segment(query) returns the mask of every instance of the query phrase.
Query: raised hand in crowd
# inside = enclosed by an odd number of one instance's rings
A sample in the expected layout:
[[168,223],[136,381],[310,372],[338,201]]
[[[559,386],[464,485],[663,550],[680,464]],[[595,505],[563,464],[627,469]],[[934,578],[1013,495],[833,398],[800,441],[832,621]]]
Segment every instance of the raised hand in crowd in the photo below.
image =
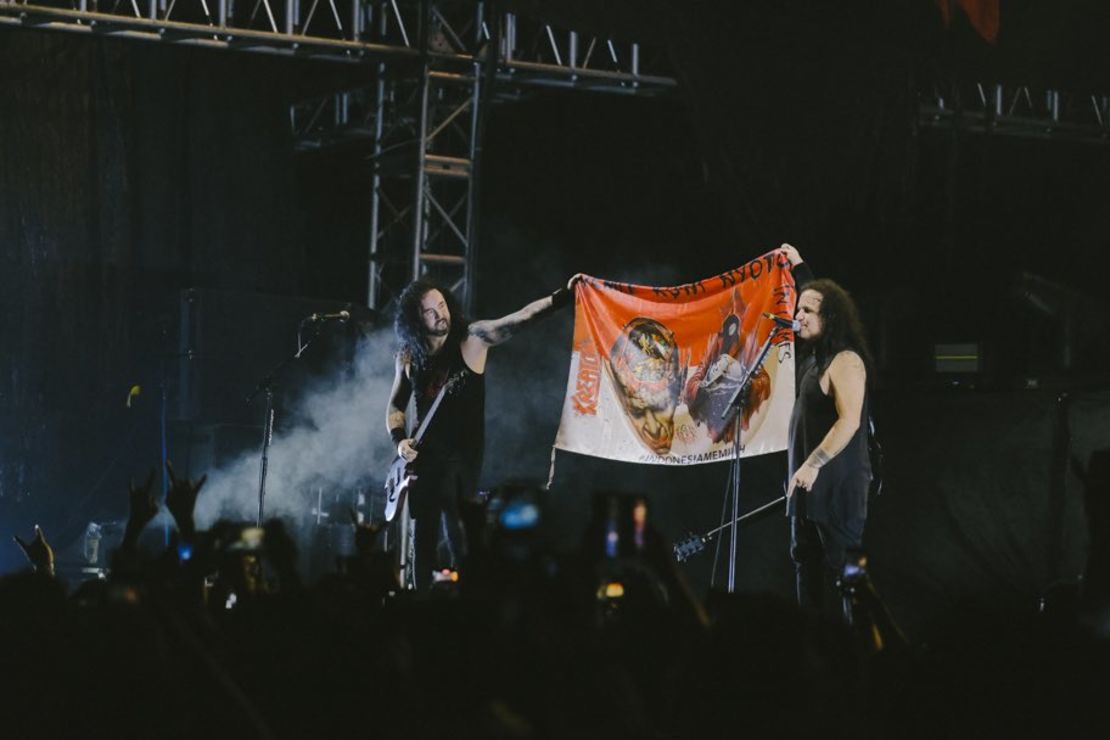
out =
[[134,550],[141,532],[157,513],[159,508],[152,491],[155,471],[153,467],[142,485],[136,486],[132,479],[129,483],[129,515],[120,549],[126,551]]
[[30,542],[25,541],[16,534],[13,539],[20,547],[36,571],[50,576],[54,576],[54,553],[52,548],[45,538],[43,530],[36,524],[34,530],[34,535]]
[[196,502],[199,493],[207,479],[207,475],[202,476],[199,480],[195,481],[186,478],[178,479],[175,474],[171,463],[168,459],[165,463],[170,482],[170,486],[166,498],[166,506],[176,522],[178,530],[183,541],[190,542],[195,536],[195,524],[193,516]]

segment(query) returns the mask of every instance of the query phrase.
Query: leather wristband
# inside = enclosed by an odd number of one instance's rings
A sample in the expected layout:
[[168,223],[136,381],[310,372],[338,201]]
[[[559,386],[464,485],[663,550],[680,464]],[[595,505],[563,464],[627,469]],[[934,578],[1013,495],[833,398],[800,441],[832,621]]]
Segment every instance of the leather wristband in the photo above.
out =
[[395,446],[399,445],[402,440],[407,439],[407,435],[403,427],[396,427],[391,429],[390,430],[390,436]]
[[569,304],[573,299],[573,293],[564,287],[558,289],[551,294],[552,306],[553,309],[559,309]]

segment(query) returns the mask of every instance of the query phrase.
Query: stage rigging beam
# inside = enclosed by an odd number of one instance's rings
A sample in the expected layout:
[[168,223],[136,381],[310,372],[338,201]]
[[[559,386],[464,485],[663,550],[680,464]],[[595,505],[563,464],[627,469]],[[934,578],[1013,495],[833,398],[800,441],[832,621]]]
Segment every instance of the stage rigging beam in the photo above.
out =
[[1081,94],[1030,85],[971,83],[937,85],[919,95],[919,122],[926,127],[953,128],[970,132],[1095,144],[1110,143],[1110,94]]
[[[154,42],[360,64],[383,58],[419,63],[423,56],[416,46],[415,28],[398,27],[404,17],[419,14],[419,3],[412,0],[260,0],[180,0],[79,0],[27,2],[23,0],[0,0],[0,25],[134,39]],[[522,44],[512,47],[518,56],[500,55],[497,72],[498,80],[523,85],[596,88],[611,92],[650,94],[675,88],[675,81],[667,74],[641,70],[639,45],[591,39],[587,42],[574,32],[558,31],[544,24],[523,22],[512,14],[502,14],[499,21]],[[436,64],[467,66],[476,61],[470,53],[444,49],[427,52]],[[388,14],[398,19],[386,41],[375,34],[380,16]],[[569,47],[577,45],[579,51],[573,56]]]

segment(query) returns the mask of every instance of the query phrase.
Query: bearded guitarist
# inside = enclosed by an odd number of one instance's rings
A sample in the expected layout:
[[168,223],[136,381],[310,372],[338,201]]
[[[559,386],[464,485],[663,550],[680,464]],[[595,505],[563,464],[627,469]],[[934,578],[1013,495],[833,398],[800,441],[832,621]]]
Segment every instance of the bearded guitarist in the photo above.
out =
[[[524,325],[572,301],[570,289],[561,289],[500,319],[468,322],[453,294],[428,282],[414,281],[405,288],[399,299],[394,329],[400,344],[395,363],[395,375],[385,421],[399,456],[411,463],[416,477],[409,490],[410,510],[415,521],[415,572],[417,588],[423,590],[431,584],[433,570],[445,566],[458,567],[466,553],[466,538],[459,512],[460,500],[476,494],[482,463],[484,436],[485,368],[489,348],[507,341]],[[425,419],[442,387],[451,383],[418,445],[406,430],[405,408],[415,393],[417,423]],[[441,531],[449,548],[448,562],[437,562],[437,547]]]

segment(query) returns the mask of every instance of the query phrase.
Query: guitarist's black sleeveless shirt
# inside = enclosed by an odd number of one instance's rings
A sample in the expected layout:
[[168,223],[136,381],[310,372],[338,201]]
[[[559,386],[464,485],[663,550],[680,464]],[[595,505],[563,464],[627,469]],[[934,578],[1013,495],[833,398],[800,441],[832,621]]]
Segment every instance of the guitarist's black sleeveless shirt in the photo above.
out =
[[440,389],[448,379],[462,376],[444,398],[427,429],[418,449],[417,467],[438,460],[464,461],[480,469],[484,442],[484,374],[477,374],[468,369],[463,359],[460,347],[457,343],[446,347],[430,359],[424,368],[410,367],[410,377],[414,391],[417,415],[417,425],[423,421]]
[[[821,468],[813,489],[806,494],[806,518],[820,522],[846,522],[866,514],[866,492],[872,475],[867,445],[868,395],[865,391],[859,427],[845,448]],[[821,366],[811,353],[804,358],[798,376],[797,398],[791,418],[789,434],[789,469],[791,477],[819,445],[838,418],[834,399],[822,391],[819,380],[828,365]],[[795,514],[795,497],[791,497],[788,506],[788,514]]]

